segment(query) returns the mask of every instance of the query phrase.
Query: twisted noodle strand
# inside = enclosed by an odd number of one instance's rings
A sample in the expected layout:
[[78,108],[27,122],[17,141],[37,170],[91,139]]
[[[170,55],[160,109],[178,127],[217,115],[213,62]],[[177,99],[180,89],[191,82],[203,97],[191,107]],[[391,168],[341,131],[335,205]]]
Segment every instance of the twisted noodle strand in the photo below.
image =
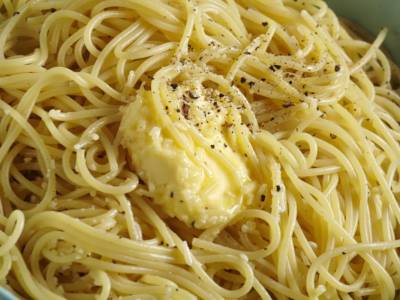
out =
[[[72,0],[58,1],[2,0],[0,6],[0,283],[22,299],[236,299],[394,299],[400,287],[400,204],[400,98],[391,82],[395,74],[388,59],[380,49],[388,30],[382,30],[372,45],[356,37],[321,0],[145,0]],[[244,209],[222,224],[202,229],[187,224],[165,212],[152,197],[151,187],[141,181],[125,147],[120,126],[128,105],[147,101],[165,134],[213,179],[213,171],[195,153],[196,146],[202,148],[228,176],[233,189],[241,188],[241,173],[226,155],[210,148],[206,137],[187,119],[176,122],[181,112],[172,109],[171,99],[179,99],[179,91],[174,90],[173,83],[181,84],[202,95],[209,93],[234,106],[226,136],[229,146],[244,161],[255,187],[253,196]]]

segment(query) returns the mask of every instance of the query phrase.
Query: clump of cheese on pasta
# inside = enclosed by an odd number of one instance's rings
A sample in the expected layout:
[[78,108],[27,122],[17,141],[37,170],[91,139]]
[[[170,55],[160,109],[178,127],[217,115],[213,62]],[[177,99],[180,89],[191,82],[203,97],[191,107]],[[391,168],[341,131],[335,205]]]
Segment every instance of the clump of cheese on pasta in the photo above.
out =
[[397,299],[400,282],[400,98],[390,61],[380,49],[387,32],[382,30],[371,45],[351,34],[323,0],[5,0],[0,3],[0,284],[23,299],[79,300],[84,299],[109,300],[158,299],[187,300],[254,300]]
[[246,114],[250,111],[231,94],[204,85],[200,78],[193,80],[188,78],[180,83],[172,82],[165,86],[159,99],[155,99],[151,92],[142,89],[126,110],[121,126],[123,137],[123,143],[129,151],[134,167],[139,175],[148,186],[149,194],[157,204],[161,204],[167,213],[190,225],[200,228],[226,223],[237,213],[253,201],[255,185],[247,162],[248,155],[240,144],[240,136],[249,136],[252,129]]

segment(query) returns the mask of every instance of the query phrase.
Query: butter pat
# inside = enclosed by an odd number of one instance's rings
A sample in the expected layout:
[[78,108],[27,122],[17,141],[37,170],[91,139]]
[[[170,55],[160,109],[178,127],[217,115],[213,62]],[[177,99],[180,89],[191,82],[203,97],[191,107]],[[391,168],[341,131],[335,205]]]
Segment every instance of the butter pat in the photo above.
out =
[[[178,91],[172,91],[162,104],[157,103],[150,92],[142,90],[133,103],[127,107],[121,124],[122,142],[129,152],[136,172],[147,185],[153,201],[162,207],[169,216],[175,217],[189,225],[199,228],[208,228],[228,221],[252,201],[254,188],[245,159],[234,147],[239,142],[233,139],[237,130],[248,132],[248,128],[240,122],[240,111],[227,99],[222,99],[221,95],[205,90],[196,92],[195,97],[191,91],[192,87],[181,87]],[[178,138],[174,133],[179,132]]]

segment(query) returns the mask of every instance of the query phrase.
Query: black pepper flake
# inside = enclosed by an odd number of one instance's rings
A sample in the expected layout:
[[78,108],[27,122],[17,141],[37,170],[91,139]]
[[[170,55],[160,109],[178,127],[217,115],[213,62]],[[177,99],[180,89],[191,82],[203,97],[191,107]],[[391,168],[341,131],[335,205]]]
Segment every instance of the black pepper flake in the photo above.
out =
[[272,65],[268,68],[272,71],[275,72],[276,71],[273,65]]
[[274,66],[277,70],[281,69],[281,66],[276,64]]
[[173,83],[170,85],[173,90],[176,90],[178,86],[178,84],[177,83]]
[[340,65],[336,65],[335,68],[335,72],[339,72],[341,70],[341,66]]
[[165,110],[169,110],[169,107],[167,106],[165,106]]
[[337,137],[335,134],[331,133],[330,132],[330,136],[332,139],[336,139]]
[[180,109],[176,109],[176,112],[179,113],[182,111]]
[[304,92],[305,97],[306,96],[310,95],[309,94],[308,91]]
[[266,22],[262,22],[262,26],[265,26],[263,27],[268,26],[268,22],[264,21]]
[[242,77],[241,76],[240,81],[241,83],[245,83],[246,82],[246,78]]
[[278,193],[279,192],[281,191],[281,186],[280,185],[276,185],[276,189]]
[[270,121],[274,121],[275,117],[271,117]]
[[209,146],[213,149],[215,149],[215,145],[213,144],[212,144]]
[[252,54],[248,51],[245,51],[244,53],[245,55],[249,55]]
[[252,81],[248,83],[249,87],[251,88],[256,84],[254,83],[256,82]]
[[261,196],[261,200],[260,198],[261,202],[264,202],[266,198],[266,197],[263,193]]
[[228,147],[226,143],[223,144],[226,149]]
[[173,198],[174,196],[174,192],[170,192],[170,198]]
[[183,116],[186,117],[184,118],[188,120],[189,118],[189,112],[190,106],[185,102],[183,102],[182,105],[182,110]]
[[261,78],[261,81],[264,82],[266,81],[266,78]]
[[189,91],[189,94],[190,98],[195,99],[201,98],[200,97],[200,96],[195,94],[191,91]]
[[285,108],[288,108],[292,106],[293,106],[295,105],[291,102],[286,102],[288,103],[284,103],[282,106]]
[[220,98],[223,98],[224,96],[223,92],[222,94],[221,92],[219,95]]
[[20,12],[18,11],[16,11],[12,14],[15,16],[20,14]]
[[289,80],[291,81],[287,82],[291,85],[293,84],[293,81]]

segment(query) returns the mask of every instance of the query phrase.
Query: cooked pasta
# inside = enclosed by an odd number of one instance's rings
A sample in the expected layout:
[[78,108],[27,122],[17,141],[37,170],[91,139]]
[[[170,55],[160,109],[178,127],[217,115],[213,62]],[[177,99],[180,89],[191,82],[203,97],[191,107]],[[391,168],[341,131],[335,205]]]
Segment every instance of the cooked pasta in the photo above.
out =
[[372,44],[362,40],[343,24],[324,2],[317,0],[1,0],[0,9],[0,284],[21,299],[207,299],[394,299],[400,286],[400,97],[396,90],[392,63],[380,49],[387,32],[383,29]]

